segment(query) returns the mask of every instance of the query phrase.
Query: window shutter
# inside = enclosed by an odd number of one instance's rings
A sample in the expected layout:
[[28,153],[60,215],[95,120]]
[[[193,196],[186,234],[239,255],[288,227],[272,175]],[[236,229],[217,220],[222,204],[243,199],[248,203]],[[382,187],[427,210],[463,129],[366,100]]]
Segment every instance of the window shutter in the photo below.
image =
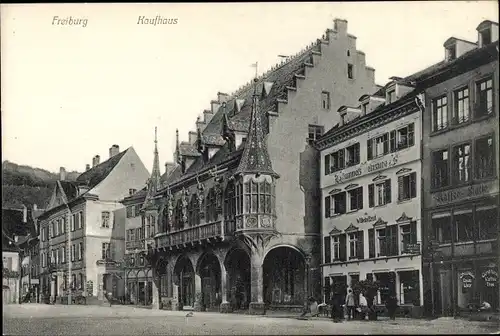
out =
[[386,133],[383,137],[383,146],[384,154],[387,154],[389,151],[388,134]]
[[324,263],[330,263],[331,261],[331,237],[329,236],[325,237],[324,238]]
[[368,160],[371,160],[372,158],[372,139],[368,139],[367,142],[367,156]]
[[385,190],[385,204],[388,204],[392,202],[392,197],[391,180],[389,179],[384,182],[385,184],[384,188]]
[[403,197],[404,189],[404,181],[403,177],[398,177],[398,201],[401,201]]
[[396,132],[395,130],[390,132],[390,152],[393,152],[397,150],[396,137]]
[[342,169],[345,167],[345,153],[344,149],[340,149],[342,150],[339,150],[339,167],[337,168]]
[[416,222],[414,221],[413,220],[410,224],[410,242],[414,244],[417,243],[417,233]]
[[370,208],[374,207],[374,184],[370,184],[368,187],[369,197],[369,206]]
[[339,236],[339,247],[340,245],[339,252],[339,260],[344,261],[346,261],[347,253],[346,238],[346,234],[343,234]]
[[357,196],[358,204],[358,209],[363,209],[363,187],[359,187],[361,188],[358,188]]
[[357,255],[359,259],[364,259],[364,231],[358,231],[358,235],[357,250]]
[[412,198],[416,197],[416,172],[414,172],[410,174],[410,198]]
[[399,254],[398,234],[398,225],[390,225],[392,226],[388,226],[390,234],[390,242],[389,240],[391,254],[390,255],[394,256]]
[[331,206],[330,197],[332,196],[328,196],[324,198],[325,205],[325,218],[329,218],[331,215]]
[[374,230],[373,228],[368,230],[369,246],[369,258],[374,258],[375,256],[375,237]]
[[330,173],[330,156],[329,154],[325,156],[324,167],[325,175],[331,174]]

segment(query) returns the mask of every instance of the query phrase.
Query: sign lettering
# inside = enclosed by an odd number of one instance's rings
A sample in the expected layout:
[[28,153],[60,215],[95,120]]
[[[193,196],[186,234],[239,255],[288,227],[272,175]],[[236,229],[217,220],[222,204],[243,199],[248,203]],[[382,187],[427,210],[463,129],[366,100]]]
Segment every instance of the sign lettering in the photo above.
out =
[[398,161],[398,154],[393,154],[391,157],[383,161],[368,164],[368,161],[362,164],[357,168],[353,170],[343,172],[333,175],[333,178],[336,184],[340,184],[351,179],[358,177],[362,175],[375,172],[381,170],[393,167],[393,166],[397,165]]
[[486,287],[494,287],[497,285],[498,281],[498,274],[495,270],[489,269],[482,273],[482,277],[485,282]]
[[412,254],[416,254],[420,253],[420,243],[407,243],[405,246],[405,253]]
[[472,288],[473,280],[475,279],[475,275],[470,271],[466,271],[459,274],[459,278],[461,279],[463,288],[465,289],[469,288]]
[[371,216],[369,216],[366,212],[364,217],[357,218],[357,222],[358,224],[363,223],[371,222],[372,221],[376,221],[377,217],[375,215]]
[[469,198],[473,198],[484,195],[490,193],[490,186],[487,184],[482,184],[474,186],[465,187],[453,190],[442,192],[437,193],[432,196],[438,205],[445,204],[458,201]]

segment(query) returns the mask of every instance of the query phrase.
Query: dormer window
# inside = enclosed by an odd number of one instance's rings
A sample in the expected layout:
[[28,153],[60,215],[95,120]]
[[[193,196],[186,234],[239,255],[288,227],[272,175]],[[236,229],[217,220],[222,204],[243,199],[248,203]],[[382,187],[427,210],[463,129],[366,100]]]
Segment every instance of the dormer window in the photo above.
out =
[[486,29],[480,32],[479,33],[481,46],[484,46],[490,44],[492,41],[491,31],[490,29]]
[[456,50],[455,45],[453,45],[446,48],[446,60],[448,60],[448,61],[456,59]]
[[368,110],[369,102],[366,102],[361,105],[362,114],[365,115],[367,114]]
[[388,91],[387,96],[387,104],[389,104],[395,101],[396,99],[396,91],[395,89],[391,89],[393,90]]

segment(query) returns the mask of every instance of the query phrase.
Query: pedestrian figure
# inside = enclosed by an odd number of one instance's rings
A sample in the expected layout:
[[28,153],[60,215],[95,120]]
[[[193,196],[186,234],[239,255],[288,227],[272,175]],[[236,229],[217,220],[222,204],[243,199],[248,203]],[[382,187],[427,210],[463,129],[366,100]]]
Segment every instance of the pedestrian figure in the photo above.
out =
[[348,321],[354,318],[356,304],[355,306],[355,298],[351,288],[350,288],[346,297],[345,304],[347,308]]
[[331,297],[331,316],[332,320],[336,323],[340,322],[341,318],[341,314],[343,314],[343,311],[341,298],[339,294],[334,292]]
[[395,320],[395,318],[397,307],[397,299],[395,295],[390,295],[386,301],[386,307],[388,311],[389,316],[391,320]]
[[112,305],[112,293],[110,292],[109,291],[106,295],[107,299],[109,303],[110,308]]
[[360,314],[361,320],[365,320],[368,312],[368,305],[367,300],[363,294],[361,293],[360,292],[359,298],[359,302]]

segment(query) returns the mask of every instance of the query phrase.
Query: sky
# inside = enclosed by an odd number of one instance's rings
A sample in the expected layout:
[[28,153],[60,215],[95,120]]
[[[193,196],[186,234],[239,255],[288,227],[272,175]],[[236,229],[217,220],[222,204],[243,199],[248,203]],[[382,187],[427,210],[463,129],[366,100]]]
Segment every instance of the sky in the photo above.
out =
[[[333,18],[348,20],[348,32],[357,37],[357,49],[365,52],[367,65],[374,67],[377,84],[384,85],[392,75],[403,77],[442,60],[444,56],[443,43],[451,36],[477,42],[477,25],[486,19],[498,22],[498,1],[460,1],[402,2],[269,3],[79,4],[37,4],[1,5],[1,84],[2,160],[33,166],[56,172],[63,166],[68,171],[83,171],[95,155],[101,155],[101,162],[109,157],[108,149],[115,143],[123,150],[132,145],[150,172],[153,163],[154,128],[158,126],[158,143],[162,173],[165,161],[172,161],[175,147],[175,128],[179,129],[180,141],[188,141],[188,131],[195,131],[195,121],[217,96],[217,92],[231,93],[253,78],[255,70],[250,65],[258,61],[258,72],[263,73],[280,60],[279,55],[292,55],[322,36],[327,28],[333,28]],[[139,24],[139,17],[155,19],[156,15],[177,24]],[[63,25],[55,18],[87,19],[86,25]]]

